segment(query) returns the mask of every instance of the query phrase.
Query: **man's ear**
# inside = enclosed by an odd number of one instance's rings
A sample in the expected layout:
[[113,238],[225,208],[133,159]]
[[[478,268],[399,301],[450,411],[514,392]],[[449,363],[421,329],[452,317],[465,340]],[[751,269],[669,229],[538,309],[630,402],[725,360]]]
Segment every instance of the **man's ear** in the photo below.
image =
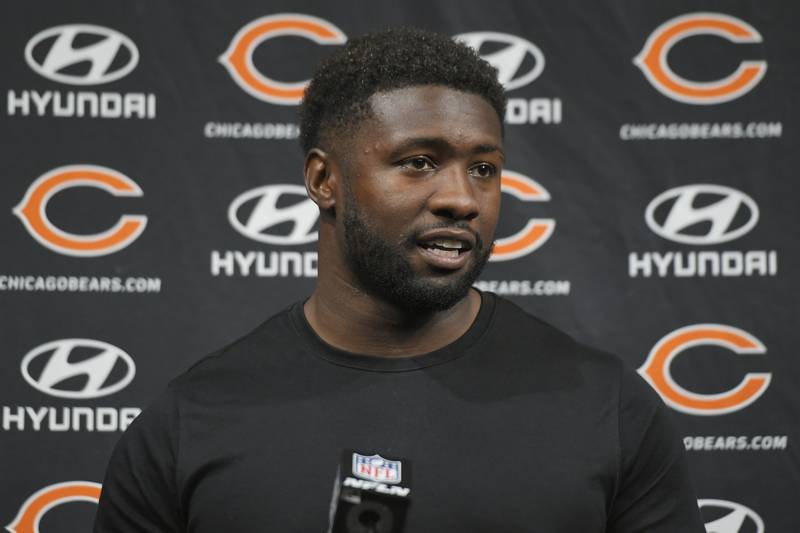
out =
[[335,208],[338,183],[337,172],[334,171],[335,166],[330,155],[326,152],[318,148],[313,148],[307,153],[304,166],[304,177],[305,185],[308,195],[319,207],[323,211],[329,211]]

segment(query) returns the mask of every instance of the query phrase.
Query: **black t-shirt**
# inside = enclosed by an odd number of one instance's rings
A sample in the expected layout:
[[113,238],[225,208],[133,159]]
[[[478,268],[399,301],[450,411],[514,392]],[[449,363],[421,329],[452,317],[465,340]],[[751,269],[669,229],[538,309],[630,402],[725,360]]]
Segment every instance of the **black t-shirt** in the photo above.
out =
[[347,353],[327,345],[310,329],[300,302],[278,314],[245,337],[202,361],[171,382],[165,393],[132,423],[113,452],[102,491],[94,532],[290,533],[326,532],[334,479],[343,449],[409,459],[413,468],[413,491],[404,531],[416,533],[704,533],[687,470],[682,445],[659,398],[636,373],[624,367],[618,358],[587,348],[507,301],[484,292],[480,312],[467,333],[446,347],[417,357],[385,358]]

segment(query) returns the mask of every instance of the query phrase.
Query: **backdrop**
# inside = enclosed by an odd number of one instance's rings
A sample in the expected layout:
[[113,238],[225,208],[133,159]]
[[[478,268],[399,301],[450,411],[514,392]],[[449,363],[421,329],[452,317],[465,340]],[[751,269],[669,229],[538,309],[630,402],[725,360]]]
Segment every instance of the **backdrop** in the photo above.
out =
[[302,188],[296,107],[314,64],[352,36],[387,26],[416,25],[461,38],[497,67],[508,96],[503,211],[495,254],[477,286],[507,297],[587,343],[618,354],[643,375],[670,407],[683,434],[707,530],[715,533],[800,532],[800,373],[798,321],[797,95],[800,90],[800,40],[795,26],[800,10],[792,0],[540,2],[370,1],[115,2],[82,0],[5,4],[0,25],[0,243],[0,313],[3,351],[0,378],[0,524],[17,533],[89,531],[109,451],[130,422],[172,378],[197,359],[249,331],[267,317],[312,291],[317,268],[315,248],[317,212]]

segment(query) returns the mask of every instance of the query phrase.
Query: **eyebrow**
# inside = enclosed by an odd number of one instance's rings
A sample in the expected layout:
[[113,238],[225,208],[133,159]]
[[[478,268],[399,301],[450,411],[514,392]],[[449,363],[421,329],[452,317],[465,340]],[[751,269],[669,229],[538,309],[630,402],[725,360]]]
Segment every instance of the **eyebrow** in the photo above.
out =
[[[421,148],[452,152],[453,148],[451,144],[445,140],[439,137],[419,137],[405,140],[389,154],[392,159],[399,157],[404,153],[412,149]],[[499,146],[492,144],[478,144],[472,148],[472,152],[479,154],[498,152],[501,157],[505,160],[505,155],[503,151]]]
[[499,146],[491,144],[481,144],[476,146],[474,152],[480,154],[498,152],[501,157],[505,160],[505,154],[503,150]]

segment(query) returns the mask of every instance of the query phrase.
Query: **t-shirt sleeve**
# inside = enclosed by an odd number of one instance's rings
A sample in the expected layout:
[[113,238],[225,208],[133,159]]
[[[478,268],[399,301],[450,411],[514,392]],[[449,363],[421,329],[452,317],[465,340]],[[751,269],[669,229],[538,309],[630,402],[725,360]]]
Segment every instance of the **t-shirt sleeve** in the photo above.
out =
[[178,422],[177,405],[169,389],[134,420],[122,436],[112,453],[103,484],[94,526],[94,533],[178,533],[185,530],[181,525],[176,476]]
[[631,370],[625,369],[621,380],[619,414],[620,459],[618,488],[610,512],[607,533],[705,533],[694,490],[691,484],[685,452],[683,445],[672,423],[671,414],[652,388],[637,374]]

